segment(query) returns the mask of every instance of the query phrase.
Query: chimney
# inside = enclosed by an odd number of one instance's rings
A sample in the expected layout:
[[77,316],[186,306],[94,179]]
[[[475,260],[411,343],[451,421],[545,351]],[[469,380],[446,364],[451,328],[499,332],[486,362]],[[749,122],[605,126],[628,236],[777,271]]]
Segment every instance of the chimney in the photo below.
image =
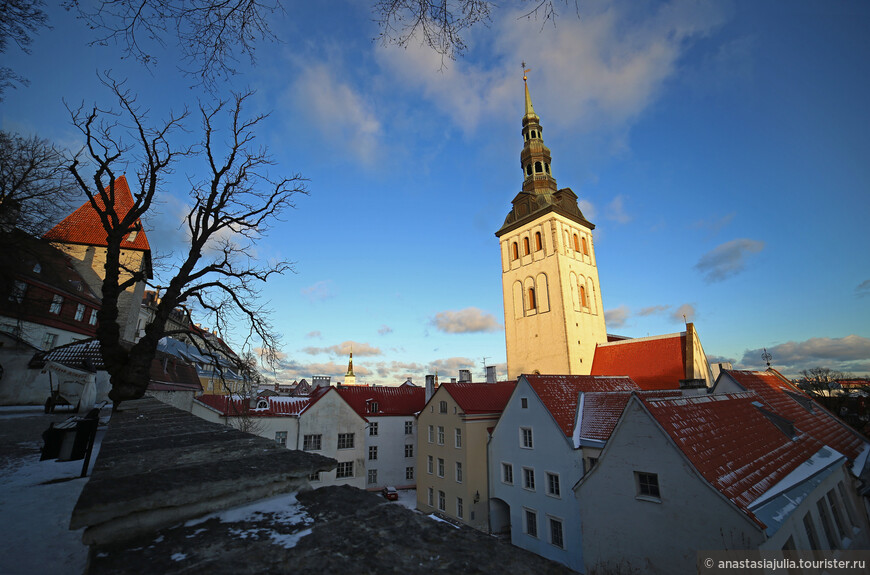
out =
[[428,402],[434,394],[435,388],[434,381],[435,383],[435,375],[425,375],[425,401]]
[[471,383],[472,381],[471,375],[471,371],[467,369],[459,369],[459,383]]
[[493,384],[497,382],[496,367],[494,366],[486,366],[486,383]]

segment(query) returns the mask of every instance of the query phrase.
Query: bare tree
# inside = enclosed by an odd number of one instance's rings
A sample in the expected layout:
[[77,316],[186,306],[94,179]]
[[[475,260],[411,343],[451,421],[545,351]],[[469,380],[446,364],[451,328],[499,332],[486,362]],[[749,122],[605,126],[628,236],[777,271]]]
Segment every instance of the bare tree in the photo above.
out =
[[[379,39],[385,44],[394,44],[405,47],[412,42],[418,42],[429,47],[444,58],[453,59],[464,52],[466,48],[464,36],[473,27],[480,24],[486,25],[491,21],[492,13],[500,4],[490,0],[374,0],[373,9],[380,27]],[[554,22],[558,15],[556,4],[561,3],[556,0],[521,0],[530,8],[522,15],[527,18],[536,18],[545,22]],[[579,11],[578,0],[562,0],[566,5],[573,4]]]
[[[188,119],[188,112],[171,116],[154,129],[147,126],[147,115],[136,106],[135,99],[122,85],[107,78],[105,82],[117,99],[120,109],[117,113],[96,107],[71,110],[73,121],[85,137],[86,146],[68,165],[76,182],[98,215],[107,235],[106,271],[102,286],[102,307],[98,315],[97,335],[112,387],[109,396],[115,404],[143,396],[149,379],[148,370],[159,340],[167,333],[166,322],[173,310],[184,305],[197,307],[216,328],[218,336],[246,324],[242,347],[255,344],[273,350],[278,342],[268,320],[268,309],[258,302],[259,286],[272,276],[292,269],[292,263],[286,260],[259,267],[246,253],[246,244],[260,238],[293,202],[294,195],[307,193],[304,179],[298,173],[291,177],[271,178],[267,172],[272,162],[266,149],[255,146],[254,129],[266,116],[245,117],[243,106],[250,93],[238,94],[229,102],[221,102],[211,107],[200,105],[202,142],[192,148],[177,147],[171,140]],[[189,177],[191,209],[185,218],[190,245],[163,292],[151,323],[144,328],[144,336],[130,348],[121,343],[118,302],[121,293],[139,281],[148,281],[143,272],[127,269],[121,263],[121,240],[140,225],[140,221],[163,191],[165,176],[181,156],[191,156],[203,162],[206,173],[201,179]],[[126,162],[135,155],[139,158],[138,185],[133,193],[134,205],[125,215],[114,209],[115,181]],[[225,133],[218,129],[224,117],[229,125]],[[210,345],[203,336],[202,345]]]
[[162,46],[169,44],[175,46],[185,67],[181,70],[196,78],[208,88],[213,88],[216,80],[235,74],[241,56],[253,64],[257,41],[277,39],[268,24],[271,14],[282,10],[280,0],[66,0],[65,4],[68,9],[74,9],[97,35],[91,45],[117,44],[126,56],[135,58],[147,66],[157,63],[152,51],[152,42]]
[[[47,26],[48,18],[43,9],[44,4],[43,0],[4,0],[0,5],[0,54],[5,53],[11,40],[25,53],[29,53],[33,35],[41,28]],[[28,80],[7,66],[0,66],[0,100],[5,89],[12,87],[16,84],[27,85]]]

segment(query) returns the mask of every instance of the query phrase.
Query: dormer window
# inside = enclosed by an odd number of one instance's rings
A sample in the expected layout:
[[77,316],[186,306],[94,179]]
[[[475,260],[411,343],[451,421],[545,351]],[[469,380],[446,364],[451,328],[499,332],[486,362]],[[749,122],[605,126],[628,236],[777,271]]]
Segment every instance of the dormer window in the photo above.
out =
[[264,399],[260,399],[257,403],[257,409],[268,409],[269,407],[268,401]]
[[371,413],[378,413],[379,409],[379,405],[378,402],[374,401],[370,401],[368,404],[368,412]]
[[130,243],[134,242],[138,234],[138,230],[134,230],[130,232],[128,236],[126,241]]

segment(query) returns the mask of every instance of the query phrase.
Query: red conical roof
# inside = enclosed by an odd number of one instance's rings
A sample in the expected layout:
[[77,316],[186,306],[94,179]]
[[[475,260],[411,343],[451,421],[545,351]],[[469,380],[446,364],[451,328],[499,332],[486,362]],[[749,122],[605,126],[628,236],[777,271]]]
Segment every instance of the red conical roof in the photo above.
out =
[[[44,238],[55,242],[100,246],[107,246],[107,236],[99,217],[89,200],[46,233]],[[135,204],[125,176],[121,176],[115,180],[115,195],[114,206],[119,218],[123,218]],[[121,248],[144,251],[150,251],[150,247],[144,230],[140,229],[127,235],[122,243]],[[98,205],[103,206],[103,199],[99,196],[95,198]],[[108,186],[105,193],[109,193]]]

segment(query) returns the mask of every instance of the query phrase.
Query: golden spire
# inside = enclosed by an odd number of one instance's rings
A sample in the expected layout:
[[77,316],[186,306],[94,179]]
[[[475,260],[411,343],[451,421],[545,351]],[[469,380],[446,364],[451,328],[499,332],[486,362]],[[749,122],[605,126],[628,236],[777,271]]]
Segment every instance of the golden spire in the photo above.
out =
[[537,117],[533,107],[527,83],[527,73],[532,70],[525,68],[526,64],[522,61],[523,71],[523,77],[525,92],[525,117],[530,117],[532,116]]
[[353,368],[352,349],[352,345],[351,344],[351,349],[349,357],[348,370],[346,376],[349,376],[354,377]]

